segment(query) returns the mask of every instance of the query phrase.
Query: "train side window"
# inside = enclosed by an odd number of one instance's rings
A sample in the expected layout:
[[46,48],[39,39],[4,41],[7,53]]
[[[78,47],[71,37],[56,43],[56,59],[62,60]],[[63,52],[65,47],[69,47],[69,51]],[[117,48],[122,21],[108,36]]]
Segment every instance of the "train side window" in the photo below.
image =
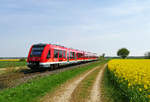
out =
[[74,58],[73,57],[73,55],[71,51],[70,53],[70,59]]
[[66,51],[63,51],[63,58],[66,58]]
[[51,56],[51,51],[49,50],[47,55],[47,59],[49,59]]
[[83,58],[84,57],[82,53],[80,54],[80,58]]
[[78,52],[77,54],[77,58],[80,58],[80,54]]
[[58,50],[54,50],[54,58],[58,58]]
[[77,54],[75,52],[74,56],[76,56],[73,58],[77,59]]
[[72,52],[73,56],[73,59],[75,59],[75,52]]
[[75,57],[75,52],[70,52],[70,59],[74,59]]
[[67,51],[67,58],[69,58],[69,51]]
[[62,50],[60,50],[59,53],[59,58],[62,58],[63,57],[62,52]]
[[81,53],[77,53],[77,57],[80,58],[82,58],[82,54]]

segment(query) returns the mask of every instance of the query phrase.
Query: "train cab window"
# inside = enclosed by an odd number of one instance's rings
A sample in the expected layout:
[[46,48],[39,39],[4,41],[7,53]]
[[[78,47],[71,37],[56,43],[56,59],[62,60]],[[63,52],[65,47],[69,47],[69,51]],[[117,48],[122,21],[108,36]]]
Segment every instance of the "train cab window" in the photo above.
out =
[[54,58],[58,58],[58,53],[59,51],[58,50],[54,50]]
[[49,59],[51,56],[51,51],[49,50],[47,55],[47,59]]
[[31,53],[31,55],[29,56],[34,57],[40,57],[41,56],[45,46],[33,46]]
[[66,51],[63,51],[63,58],[66,58]]
[[62,52],[62,50],[60,50],[59,53],[59,58],[62,58],[63,57]]

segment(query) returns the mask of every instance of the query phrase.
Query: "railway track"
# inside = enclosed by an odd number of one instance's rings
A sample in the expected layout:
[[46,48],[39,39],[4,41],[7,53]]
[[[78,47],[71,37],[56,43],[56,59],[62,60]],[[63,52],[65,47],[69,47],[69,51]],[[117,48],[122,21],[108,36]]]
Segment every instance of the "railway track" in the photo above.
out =
[[0,90],[2,90],[8,88],[12,88],[17,86],[21,84],[26,82],[30,82],[31,79],[34,79],[45,76],[52,74],[53,74],[65,71],[65,70],[69,70],[80,67],[87,65],[91,63],[92,63],[94,62],[90,62],[86,63],[78,64],[71,65],[61,66],[58,68],[54,70],[49,70],[37,71],[33,71],[29,69],[27,69],[21,70],[17,72],[4,74],[0,75]]

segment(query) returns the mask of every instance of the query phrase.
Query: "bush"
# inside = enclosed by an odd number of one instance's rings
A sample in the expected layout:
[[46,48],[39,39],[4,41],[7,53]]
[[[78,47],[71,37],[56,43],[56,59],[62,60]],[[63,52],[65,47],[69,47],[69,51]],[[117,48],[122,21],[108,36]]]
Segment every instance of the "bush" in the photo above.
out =
[[150,52],[147,52],[144,54],[146,59],[150,59]]
[[24,58],[22,58],[18,61],[26,61],[26,59]]

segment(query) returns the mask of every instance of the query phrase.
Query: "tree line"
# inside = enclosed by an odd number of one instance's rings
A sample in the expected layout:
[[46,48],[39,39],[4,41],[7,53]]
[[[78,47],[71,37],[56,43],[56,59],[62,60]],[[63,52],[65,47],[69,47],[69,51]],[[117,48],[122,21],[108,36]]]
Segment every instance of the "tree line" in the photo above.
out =
[[[122,48],[117,51],[117,56],[118,56],[123,59],[127,58],[129,56],[130,52],[127,48]],[[145,60],[146,59],[150,59],[150,50],[148,53],[147,51],[144,55]],[[102,60],[105,56],[105,54],[104,52],[100,58],[102,58]]]

